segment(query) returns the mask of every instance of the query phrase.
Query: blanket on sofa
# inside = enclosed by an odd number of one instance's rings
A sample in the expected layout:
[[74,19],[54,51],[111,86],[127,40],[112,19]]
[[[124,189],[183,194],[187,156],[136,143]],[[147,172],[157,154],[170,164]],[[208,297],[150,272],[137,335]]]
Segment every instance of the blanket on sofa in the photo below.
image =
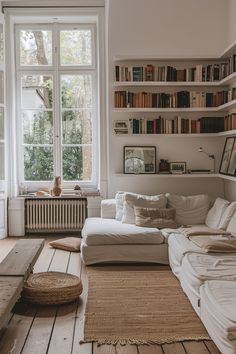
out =
[[236,253],[236,237],[234,237],[230,235],[213,235],[209,236],[204,235],[203,237],[190,236],[190,240],[200,247],[203,251],[208,253],[212,252],[221,253]]

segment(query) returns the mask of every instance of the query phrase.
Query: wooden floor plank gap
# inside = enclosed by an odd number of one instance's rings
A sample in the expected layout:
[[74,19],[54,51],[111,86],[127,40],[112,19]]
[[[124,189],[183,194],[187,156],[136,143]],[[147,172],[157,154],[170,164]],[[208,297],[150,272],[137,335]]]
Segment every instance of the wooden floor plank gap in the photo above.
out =
[[51,331],[49,338],[47,347],[46,354],[48,354],[49,349],[52,336],[56,320],[58,312],[59,307],[57,305],[56,312],[54,318],[54,319]]
[[68,271],[69,266],[71,257],[71,252],[70,252],[67,265],[66,270],[66,274]]
[[32,319],[31,323],[26,336],[22,347],[20,353],[21,354],[22,354],[23,351],[29,335],[34,322],[37,315],[38,311],[36,311],[33,318]]
[[76,311],[74,322],[73,331],[72,338],[71,353],[71,354],[73,353],[75,334],[76,322],[78,319],[79,303],[79,302],[78,300]]
[[52,255],[50,263],[49,263],[47,271],[49,271],[51,265],[55,255],[56,251],[56,248],[53,252],[53,255]]
[[211,354],[211,352],[207,346],[205,342],[206,341],[203,342],[206,348],[209,353],[210,354]]

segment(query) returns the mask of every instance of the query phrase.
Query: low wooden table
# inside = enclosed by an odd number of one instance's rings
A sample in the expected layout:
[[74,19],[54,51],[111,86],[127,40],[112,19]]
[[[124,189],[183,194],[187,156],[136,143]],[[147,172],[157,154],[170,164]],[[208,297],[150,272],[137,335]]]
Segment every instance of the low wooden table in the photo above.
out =
[[12,309],[19,298],[24,284],[24,282],[32,271],[33,267],[43,248],[44,244],[44,239],[20,239],[13,248],[5,258],[0,265],[0,329],[4,326]]

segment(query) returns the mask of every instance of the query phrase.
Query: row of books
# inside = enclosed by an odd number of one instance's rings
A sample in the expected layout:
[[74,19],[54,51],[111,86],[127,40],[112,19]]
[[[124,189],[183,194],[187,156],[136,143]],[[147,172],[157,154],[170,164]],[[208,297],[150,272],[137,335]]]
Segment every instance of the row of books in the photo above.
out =
[[226,131],[231,130],[235,130],[236,128],[236,113],[231,113],[233,114],[230,114],[226,116],[225,115],[224,122],[224,130]]
[[224,117],[203,117],[196,120],[185,118],[178,116],[172,119],[167,119],[160,116],[154,119],[140,118],[131,118],[127,121],[121,121],[115,122],[114,127],[114,133],[117,134],[176,134],[211,133],[216,133],[224,131],[224,124],[225,120]]
[[183,91],[171,93],[163,93],[141,92],[119,91],[115,91],[115,107],[118,108],[180,108],[213,107],[217,107],[230,101],[236,98],[236,87],[231,90],[216,92],[212,93],[212,92]]
[[221,80],[236,71],[236,55],[232,55],[229,59],[223,62],[205,65],[199,64],[193,67],[181,69],[168,65],[162,66],[155,66],[150,64],[143,66],[127,66],[115,65],[115,77],[117,82],[124,81],[175,81],[192,82],[196,81],[205,82],[217,81]]

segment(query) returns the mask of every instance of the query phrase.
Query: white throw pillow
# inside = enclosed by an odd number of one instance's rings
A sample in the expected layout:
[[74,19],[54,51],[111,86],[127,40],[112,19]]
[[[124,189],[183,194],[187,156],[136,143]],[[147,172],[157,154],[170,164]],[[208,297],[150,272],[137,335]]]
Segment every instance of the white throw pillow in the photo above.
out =
[[123,210],[124,198],[125,192],[118,191],[120,192],[117,192],[115,196],[116,204],[116,214],[115,219],[119,221],[121,221],[123,216]]
[[236,212],[235,212],[232,217],[227,227],[226,231],[232,233],[230,234],[236,235]]
[[201,195],[185,196],[181,196],[177,195],[167,194],[168,202],[168,206],[176,209],[176,220],[179,225],[187,225],[204,224],[209,207],[209,200],[208,196],[203,194]]
[[230,202],[221,198],[217,198],[214,203],[213,207],[209,210],[206,218],[205,223],[208,227],[217,229],[219,226],[222,216],[227,208],[229,206]]
[[233,202],[228,205],[228,206],[224,211],[220,220],[219,227],[221,229],[226,229],[230,221],[236,210],[236,202]]
[[159,195],[151,196],[142,195],[129,193],[125,193],[125,198],[123,212],[122,223],[133,224],[135,224],[135,212],[134,207],[153,208],[162,208],[160,209],[166,208],[167,200],[167,199],[164,194]]

